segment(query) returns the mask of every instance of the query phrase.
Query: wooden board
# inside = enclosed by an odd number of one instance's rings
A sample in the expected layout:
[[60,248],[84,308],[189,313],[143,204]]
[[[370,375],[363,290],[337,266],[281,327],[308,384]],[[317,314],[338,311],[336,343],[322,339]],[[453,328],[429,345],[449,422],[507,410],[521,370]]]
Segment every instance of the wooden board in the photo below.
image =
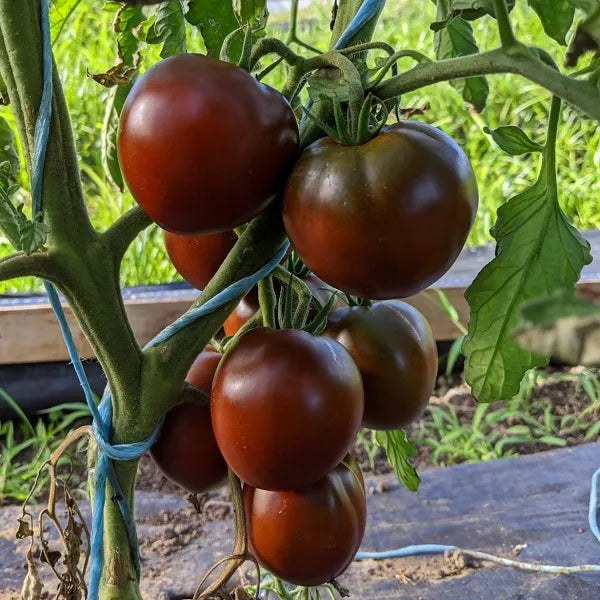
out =
[[[0,364],[12,364],[61,361],[68,359],[55,318],[44,296],[17,297],[0,296]],[[464,292],[481,268],[493,258],[494,250],[492,245],[464,250],[457,261],[449,271],[433,288],[407,300],[421,311],[430,322],[437,341],[454,339],[461,334],[439,305],[439,296],[436,290],[442,291],[455,308],[463,325],[468,322],[469,311],[464,296]],[[124,289],[124,296],[126,308],[139,342],[144,344],[186,310],[196,297],[198,292],[184,285],[177,284],[171,287],[164,286]],[[589,298],[600,299],[600,230],[583,233],[591,243],[593,254],[599,258],[584,268],[577,292]],[[65,309],[81,355],[87,357],[93,356],[90,348],[66,306]]]
[[[367,489],[384,491],[369,494],[367,531],[362,546],[363,550],[383,551],[414,544],[432,543],[458,546],[513,558],[515,547],[521,546],[519,560],[554,565],[598,564],[600,560],[599,544],[587,528],[587,505],[591,475],[600,463],[600,445],[596,443],[527,456],[423,472],[420,494],[411,493],[400,487],[393,476],[367,477]],[[600,596],[600,577],[596,575],[551,575],[520,571],[487,563],[454,572],[444,566],[443,558],[414,557],[394,560],[354,562],[339,581],[352,591],[351,600],[595,600]],[[198,518],[192,514],[183,496],[142,492],[136,496],[136,514],[142,553],[142,594],[146,600],[191,599],[196,582],[214,561],[229,552],[232,536],[232,521],[210,521],[203,524],[201,537],[190,539],[166,554],[160,550],[165,539],[174,537],[174,514],[186,515],[186,523]],[[13,533],[21,509],[16,506],[7,506],[0,511],[0,600],[14,600],[24,575],[23,564],[28,542],[15,540]],[[42,567],[41,577],[50,586],[52,578],[47,567]],[[89,522],[89,507],[84,502],[83,513]]]

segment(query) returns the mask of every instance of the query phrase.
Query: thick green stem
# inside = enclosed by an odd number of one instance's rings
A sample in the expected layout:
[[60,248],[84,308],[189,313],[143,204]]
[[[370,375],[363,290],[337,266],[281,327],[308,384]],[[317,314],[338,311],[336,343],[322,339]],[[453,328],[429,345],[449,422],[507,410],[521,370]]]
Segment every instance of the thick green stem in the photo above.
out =
[[[42,51],[39,8],[39,2],[34,0],[0,0],[0,75],[5,82],[19,131],[28,170],[31,175],[35,125],[39,109],[42,89]],[[79,172],[69,118],[60,82],[55,69],[54,74],[54,91],[50,132],[44,173],[43,200],[45,219],[50,227],[50,244],[86,244],[96,235],[92,227],[85,206],[79,176]]]
[[558,130],[558,125],[561,108],[561,100],[555,96],[552,99],[547,130],[547,137],[544,151],[547,163],[546,168],[547,175],[551,180],[549,183],[549,188],[556,187],[556,142]]
[[107,246],[117,264],[120,264],[122,258],[130,244],[137,236],[140,233],[153,223],[146,215],[138,205],[137,205],[124,214],[110,227],[106,231],[102,236],[102,238]]
[[[255,273],[269,261],[281,246],[285,239],[279,205],[274,205],[253,221],[246,229],[218,271],[192,308],[202,305],[211,298],[237,280]],[[164,343],[144,352],[146,364],[152,365],[151,371],[158,374],[158,380],[162,377],[170,381],[182,381],[193,361],[219,329],[222,323],[240,299],[236,298],[221,308],[195,322],[176,334]],[[167,397],[166,402],[148,409],[156,422],[161,414],[168,408],[172,400]]]
[[[141,600],[138,577],[135,570],[130,552],[128,539],[117,503],[112,498],[113,491],[107,487],[104,515],[104,567],[99,596],[101,600]],[[115,468],[126,500],[133,516],[134,514],[134,498],[135,482],[138,460],[116,464]]]
[[581,109],[591,117],[600,122],[600,95],[597,90],[587,82],[575,80],[560,73],[543,62],[535,55],[535,50],[522,46],[519,52],[506,53],[502,48],[488,52],[430,63],[423,63],[410,70],[388,79],[371,90],[376,96],[382,99],[396,97],[432,84],[448,80],[486,74],[512,73],[521,75],[545,88],[557,96]]
[[514,35],[510,21],[507,6],[505,0],[493,0],[494,13],[497,21],[501,41],[503,48],[508,48],[515,45],[517,41]]
[[17,252],[0,259],[0,281],[4,281],[21,277],[32,276],[44,278],[48,280],[56,280],[57,276],[55,263],[49,253],[45,252],[37,252],[30,255],[21,252]]

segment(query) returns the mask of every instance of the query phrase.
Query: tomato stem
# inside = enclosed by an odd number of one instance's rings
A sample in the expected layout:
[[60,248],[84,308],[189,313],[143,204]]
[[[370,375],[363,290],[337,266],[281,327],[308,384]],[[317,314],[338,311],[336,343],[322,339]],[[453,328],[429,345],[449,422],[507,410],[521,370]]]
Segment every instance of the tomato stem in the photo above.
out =
[[508,48],[515,45],[517,41],[514,35],[510,21],[507,6],[505,0],[492,0],[495,16],[498,26],[501,41],[503,48]]
[[277,300],[273,285],[272,277],[268,276],[258,283],[258,293],[260,309],[263,325],[265,327],[274,328],[276,325],[276,308]]

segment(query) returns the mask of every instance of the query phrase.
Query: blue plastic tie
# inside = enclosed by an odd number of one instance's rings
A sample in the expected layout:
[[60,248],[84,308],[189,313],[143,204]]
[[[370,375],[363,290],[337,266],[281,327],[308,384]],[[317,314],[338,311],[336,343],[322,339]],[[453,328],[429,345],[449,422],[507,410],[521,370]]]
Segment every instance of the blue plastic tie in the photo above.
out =
[[342,49],[348,46],[355,36],[371,21],[378,16],[385,6],[386,0],[365,0],[334,46],[336,50]]

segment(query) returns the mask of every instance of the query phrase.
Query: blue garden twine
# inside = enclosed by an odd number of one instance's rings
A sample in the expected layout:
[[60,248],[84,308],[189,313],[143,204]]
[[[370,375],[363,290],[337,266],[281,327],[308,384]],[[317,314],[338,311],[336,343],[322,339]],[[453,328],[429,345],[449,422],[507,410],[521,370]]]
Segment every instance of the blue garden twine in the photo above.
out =
[[[115,472],[113,461],[125,461],[137,459],[157,441],[162,422],[149,437],[140,442],[111,445],[110,440],[110,429],[112,421],[112,400],[109,389],[105,390],[102,400],[97,406],[63,310],[57,291],[51,283],[44,281],[49,302],[56,317],[71,361],[93,419],[92,429],[99,450],[94,474],[94,507],[90,551],[90,575],[88,599],[97,600],[103,564],[103,524],[107,479],[113,491],[113,499],[118,505],[127,533],[134,566],[139,576],[140,562],[135,526]],[[43,50],[42,64],[43,84],[40,106],[35,128],[32,173],[32,206],[35,219],[42,211],[42,190],[45,161],[52,110],[52,77],[53,65],[49,21],[49,0],[40,0],[41,27]],[[254,274],[239,280],[217,294],[203,305],[186,313],[162,331],[146,345],[145,349],[157,346],[192,323],[246,293],[277,266],[290,247],[287,241],[271,260]],[[366,0],[336,43],[335,48],[340,49],[348,45],[359,31],[381,12],[386,0]],[[426,544],[409,546],[384,552],[358,552],[356,560],[396,558],[426,554],[437,554],[459,549],[451,545]],[[599,468],[593,475],[590,495],[588,517],[589,527],[596,538],[600,543],[600,530],[597,519],[598,487],[600,472]]]

